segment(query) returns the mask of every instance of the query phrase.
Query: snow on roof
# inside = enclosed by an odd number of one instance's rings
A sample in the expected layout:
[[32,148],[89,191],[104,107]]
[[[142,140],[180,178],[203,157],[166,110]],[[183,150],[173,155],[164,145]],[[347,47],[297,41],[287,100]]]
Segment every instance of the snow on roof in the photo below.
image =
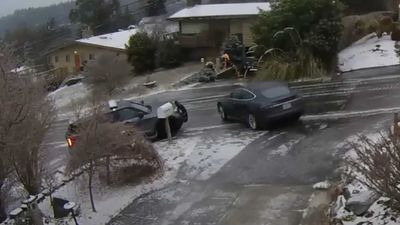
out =
[[245,3],[223,4],[217,4],[195,5],[196,6],[186,8],[181,10],[169,17],[169,19],[176,19],[206,17],[215,17],[238,16],[247,16],[258,15],[260,9],[266,11],[270,11],[270,4],[265,2],[259,2],[257,3]]
[[95,45],[113,48],[120,49],[125,49],[125,44],[127,44],[131,36],[138,32],[138,30],[136,29],[131,29],[129,30],[121,31],[102,35],[96,36],[91,37],[78,40],[76,42]]

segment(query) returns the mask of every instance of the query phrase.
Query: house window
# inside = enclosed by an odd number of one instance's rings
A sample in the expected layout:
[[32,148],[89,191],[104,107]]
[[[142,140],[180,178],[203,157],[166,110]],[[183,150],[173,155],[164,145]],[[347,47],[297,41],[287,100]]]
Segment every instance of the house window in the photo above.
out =
[[70,55],[66,55],[66,59],[65,57],[66,61],[66,62],[70,62]]
[[89,54],[89,60],[94,60],[95,58],[94,54]]
[[54,56],[54,62],[57,63],[58,63],[58,56]]
[[202,32],[210,30],[209,29],[209,25],[208,23],[194,22],[181,22],[181,33],[184,34],[198,34]]

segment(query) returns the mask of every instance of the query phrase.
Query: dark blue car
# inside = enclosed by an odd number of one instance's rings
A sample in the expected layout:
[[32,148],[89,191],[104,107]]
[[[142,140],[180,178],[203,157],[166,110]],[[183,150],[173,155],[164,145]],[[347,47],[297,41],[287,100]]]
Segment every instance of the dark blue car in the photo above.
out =
[[303,113],[304,109],[303,99],[294,90],[290,89],[286,83],[280,82],[261,82],[247,85],[236,89],[226,98],[217,103],[218,112],[223,120],[234,120],[242,122],[248,125],[251,129],[255,130],[264,128],[273,123],[279,120],[286,119],[291,119],[298,120]]

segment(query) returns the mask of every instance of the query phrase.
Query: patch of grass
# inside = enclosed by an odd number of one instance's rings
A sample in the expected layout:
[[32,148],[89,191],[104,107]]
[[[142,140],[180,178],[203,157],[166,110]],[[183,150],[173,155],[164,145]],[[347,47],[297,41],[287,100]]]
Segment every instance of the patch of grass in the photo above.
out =
[[257,79],[262,80],[284,80],[288,81],[301,79],[308,78],[316,78],[321,77],[327,73],[323,68],[322,63],[311,54],[305,53],[300,53],[298,57],[291,58],[289,57],[272,57],[266,60],[260,69],[256,76]]

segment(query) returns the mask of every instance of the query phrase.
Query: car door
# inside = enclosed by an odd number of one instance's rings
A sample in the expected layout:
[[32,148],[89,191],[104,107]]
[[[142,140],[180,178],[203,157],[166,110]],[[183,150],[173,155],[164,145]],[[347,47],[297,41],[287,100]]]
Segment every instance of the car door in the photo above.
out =
[[152,121],[155,120],[143,112],[134,108],[124,108],[114,112],[114,120],[122,122],[127,125],[133,125],[138,128],[144,133],[153,132],[155,124],[156,121]]
[[239,119],[238,106],[239,108],[238,102],[240,98],[240,89],[237,89],[232,92],[227,100],[227,104],[225,106],[225,110],[227,114],[231,117],[235,119]]
[[135,124],[141,119],[139,114],[138,111],[135,110],[130,108],[124,108],[114,111],[113,112],[113,117],[114,121],[117,121],[122,122],[126,124]]
[[255,98],[255,95],[250,91],[244,88],[242,88],[238,90],[238,97],[235,102],[235,107],[237,110],[237,118],[241,120],[247,121],[250,108],[251,101]]

